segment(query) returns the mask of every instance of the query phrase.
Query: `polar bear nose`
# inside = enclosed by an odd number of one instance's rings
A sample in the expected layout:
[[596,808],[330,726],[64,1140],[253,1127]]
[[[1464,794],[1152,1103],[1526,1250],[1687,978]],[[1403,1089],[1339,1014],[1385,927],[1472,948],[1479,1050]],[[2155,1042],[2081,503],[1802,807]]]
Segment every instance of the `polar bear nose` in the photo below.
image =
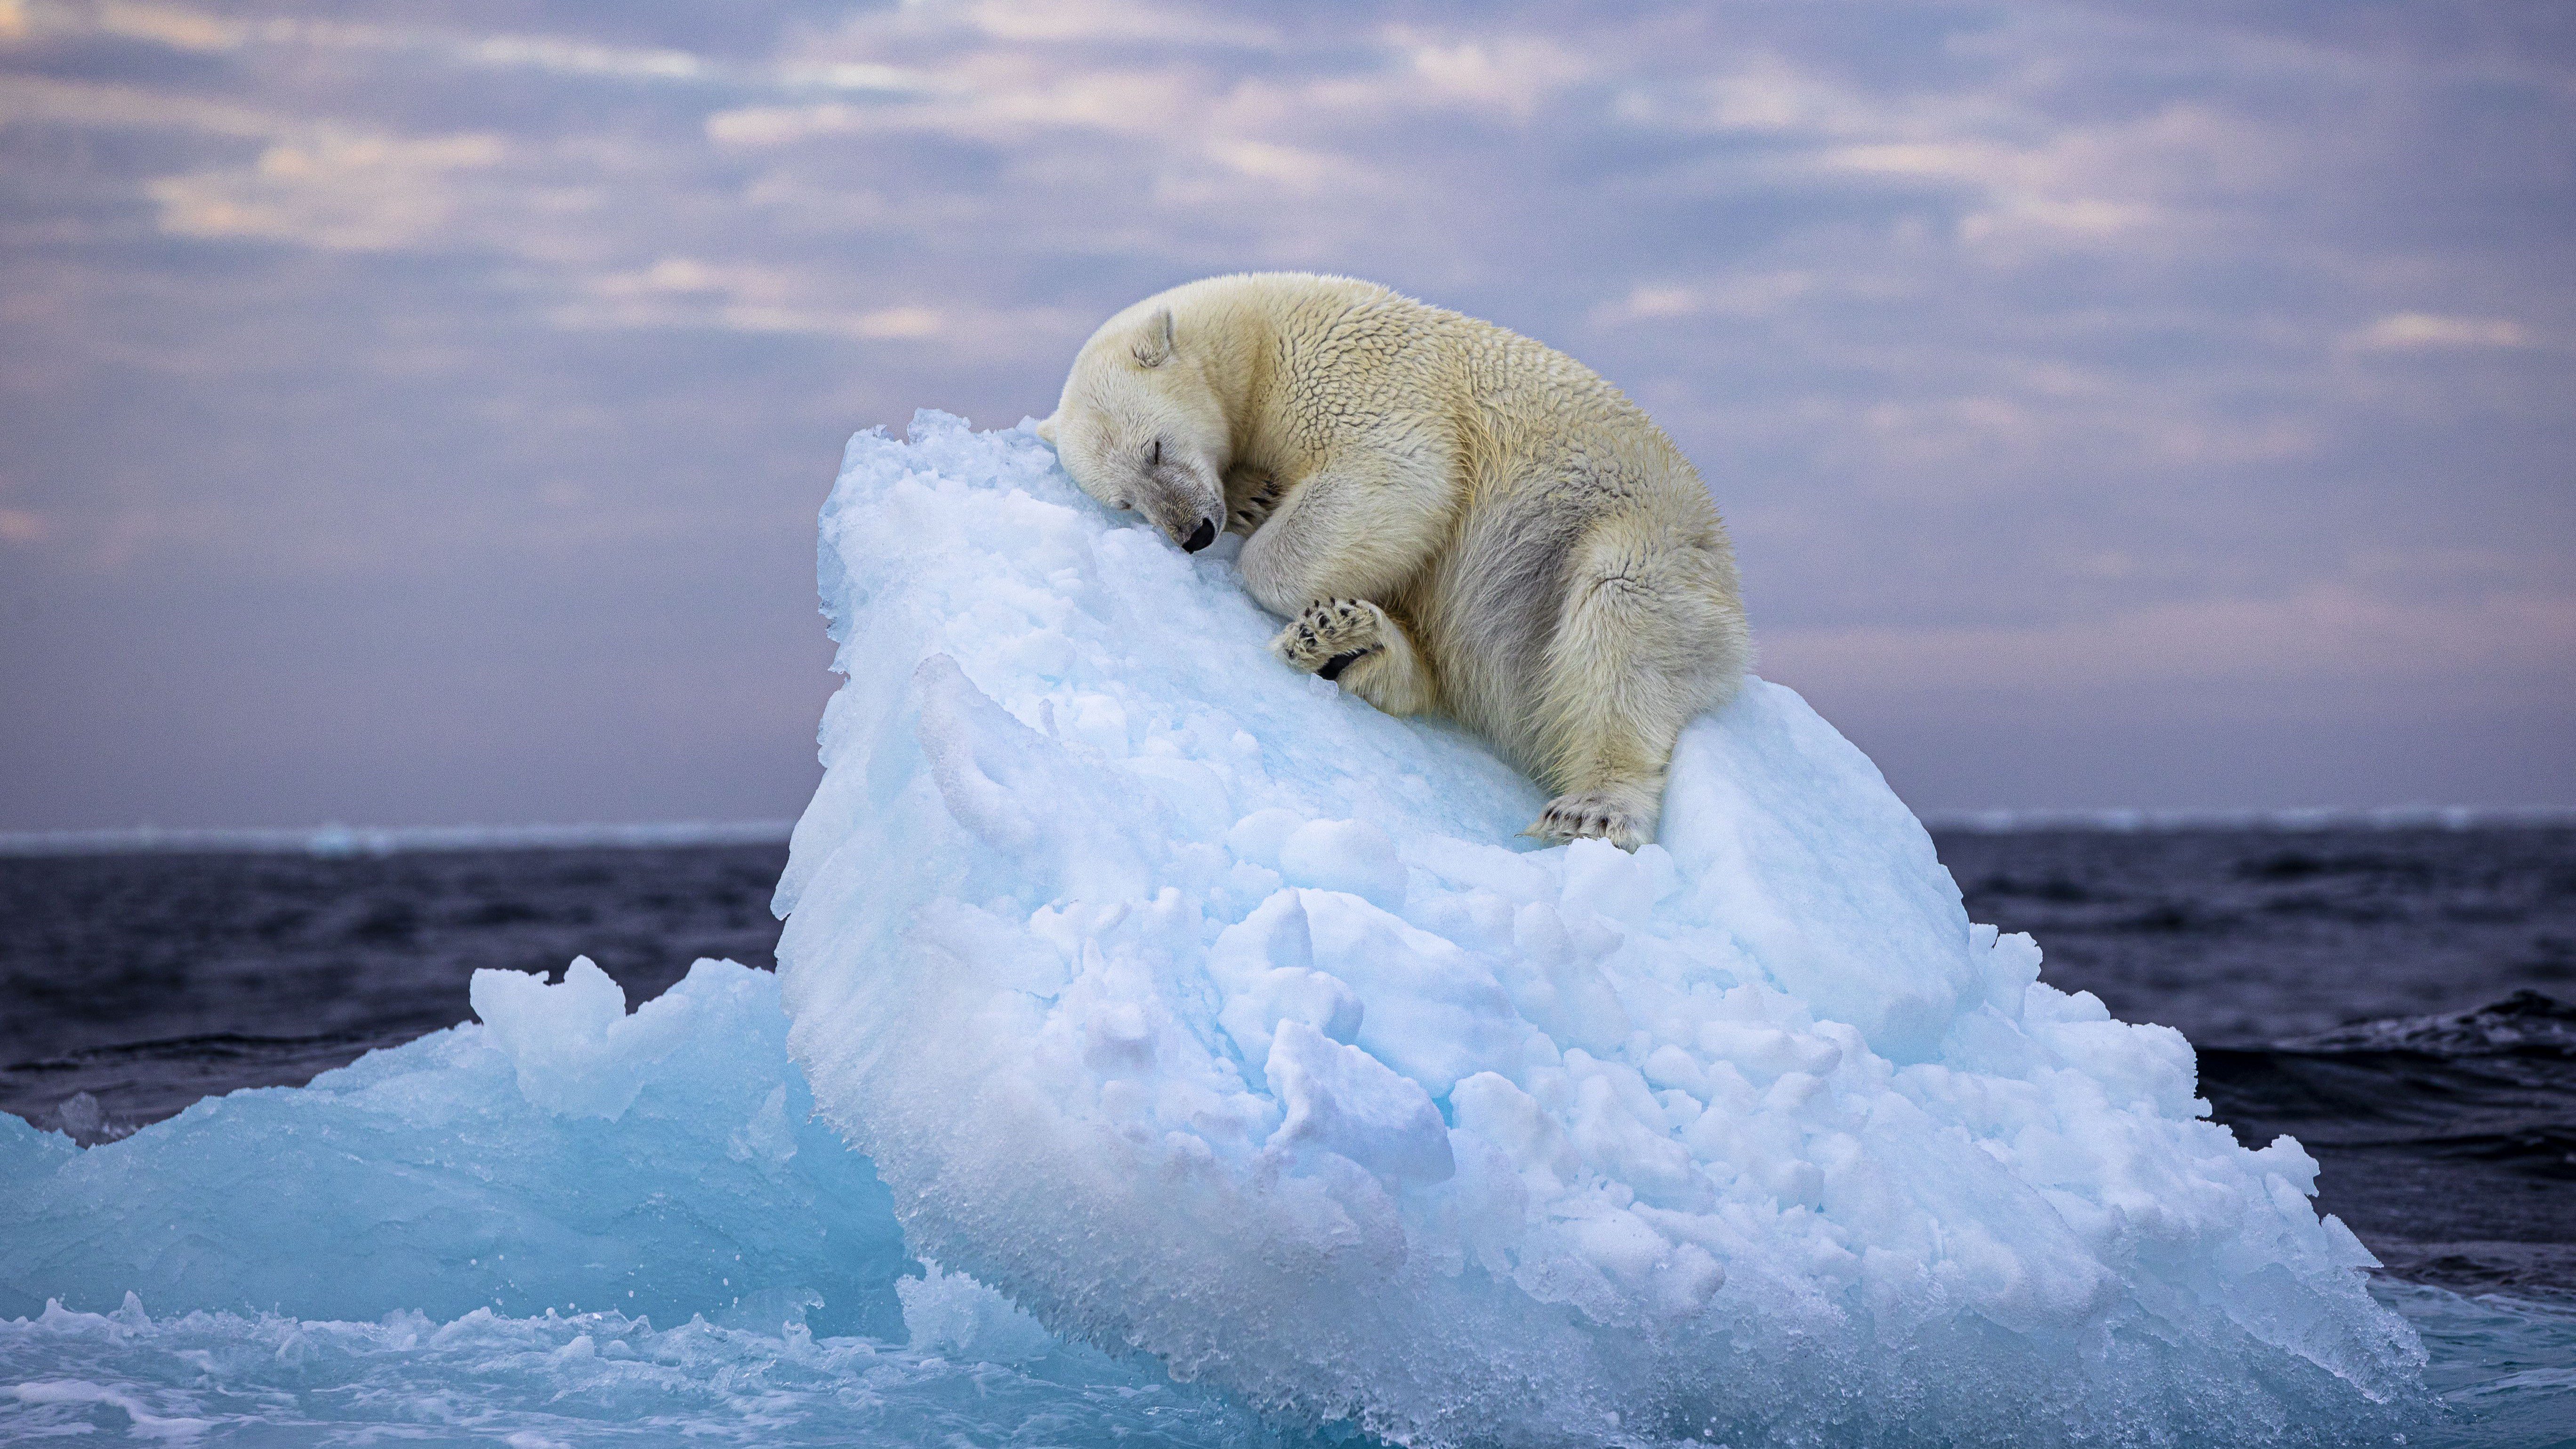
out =
[[1212,544],[1216,535],[1214,520],[1202,519],[1196,528],[1182,545],[1186,552],[1195,553],[1204,549]]

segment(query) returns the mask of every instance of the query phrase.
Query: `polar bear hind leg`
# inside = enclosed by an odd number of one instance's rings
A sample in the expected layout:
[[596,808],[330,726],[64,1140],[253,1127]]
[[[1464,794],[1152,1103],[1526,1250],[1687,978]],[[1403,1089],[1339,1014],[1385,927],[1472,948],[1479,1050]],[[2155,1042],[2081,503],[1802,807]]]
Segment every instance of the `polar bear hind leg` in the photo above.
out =
[[1680,730],[1691,718],[1731,697],[1749,661],[1749,638],[1723,556],[1691,539],[1688,525],[1648,514],[1602,519],[1576,548],[1557,628],[1547,650],[1538,724],[1540,778],[1558,793],[1526,833],[1551,842],[1598,836],[1630,851],[1654,839],[1668,763]]

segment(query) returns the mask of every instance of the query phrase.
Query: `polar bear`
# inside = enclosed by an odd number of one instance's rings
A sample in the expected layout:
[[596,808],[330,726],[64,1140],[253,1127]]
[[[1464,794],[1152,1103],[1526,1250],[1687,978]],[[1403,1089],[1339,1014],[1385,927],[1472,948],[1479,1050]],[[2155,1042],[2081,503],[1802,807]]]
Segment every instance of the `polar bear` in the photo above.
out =
[[1549,841],[1598,836],[1631,850],[1653,838],[1670,754],[1683,724],[1731,696],[1750,661],[1732,547],[1708,492],[1678,448],[1635,404],[1591,370],[1534,340],[1352,278],[1272,272],[1203,279],[1143,300],[1106,322],[1078,352],[1054,415],[1039,426],[1078,485],[1107,506],[1138,512],[1186,551],[1205,549],[1222,530],[1247,535],[1237,566],[1254,599],[1290,622],[1271,646],[1289,665],[1335,681],[1390,715],[1442,712],[1489,739],[1556,796],[1527,833]]

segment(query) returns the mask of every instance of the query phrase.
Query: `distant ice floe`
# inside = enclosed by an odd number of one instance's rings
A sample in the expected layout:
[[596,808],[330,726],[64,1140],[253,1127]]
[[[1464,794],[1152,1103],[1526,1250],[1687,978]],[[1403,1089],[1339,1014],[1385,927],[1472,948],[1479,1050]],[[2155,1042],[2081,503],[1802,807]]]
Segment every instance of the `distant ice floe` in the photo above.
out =
[[875,1160],[912,1249],[1001,1292],[1054,1331],[1143,1355],[1298,1420],[1353,1422],[1404,1443],[2345,1443],[2407,1424],[2423,1404],[2415,1337],[2364,1290],[2365,1248],[2311,1205],[2316,1163],[2288,1138],[2251,1151],[2203,1116],[2188,1042],[2040,983],[2037,946],[1970,923],[1924,832],[1866,759],[1788,690],[1758,681],[1680,742],[1659,844],[1631,856],[1594,841],[1540,852],[1517,838],[1540,796],[1475,740],[1435,722],[1395,720],[1267,657],[1268,620],[1233,578],[1230,543],[1191,557],[1083,500],[1030,430],[985,433],[925,412],[905,440],[858,437],[823,516],[822,587],[847,683],[825,710],[823,784],[798,827],[778,903],[792,912],[779,953],[793,1049],[821,1113]]

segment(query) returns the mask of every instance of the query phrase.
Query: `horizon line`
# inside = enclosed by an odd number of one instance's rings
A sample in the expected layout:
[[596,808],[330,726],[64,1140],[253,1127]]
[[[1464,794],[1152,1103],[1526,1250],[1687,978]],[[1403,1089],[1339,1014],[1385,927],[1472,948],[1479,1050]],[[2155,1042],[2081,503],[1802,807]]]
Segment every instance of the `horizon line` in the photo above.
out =
[[[598,848],[656,848],[788,844],[797,822],[784,819],[720,821],[368,827],[331,823],[312,826],[194,827],[139,826],[80,830],[0,831],[0,857],[136,854],[300,854],[328,858],[445,851]],[[2331,830],[2446,830],[2576,827],[2576,805],[2488,806],[2407,806],[2370,807],[2211,808],[1994,808],[1921,811],[1916,818],[1930,832],[1997,834],[2046,832],[2139,833],[2209,830],[2296,832]]]

